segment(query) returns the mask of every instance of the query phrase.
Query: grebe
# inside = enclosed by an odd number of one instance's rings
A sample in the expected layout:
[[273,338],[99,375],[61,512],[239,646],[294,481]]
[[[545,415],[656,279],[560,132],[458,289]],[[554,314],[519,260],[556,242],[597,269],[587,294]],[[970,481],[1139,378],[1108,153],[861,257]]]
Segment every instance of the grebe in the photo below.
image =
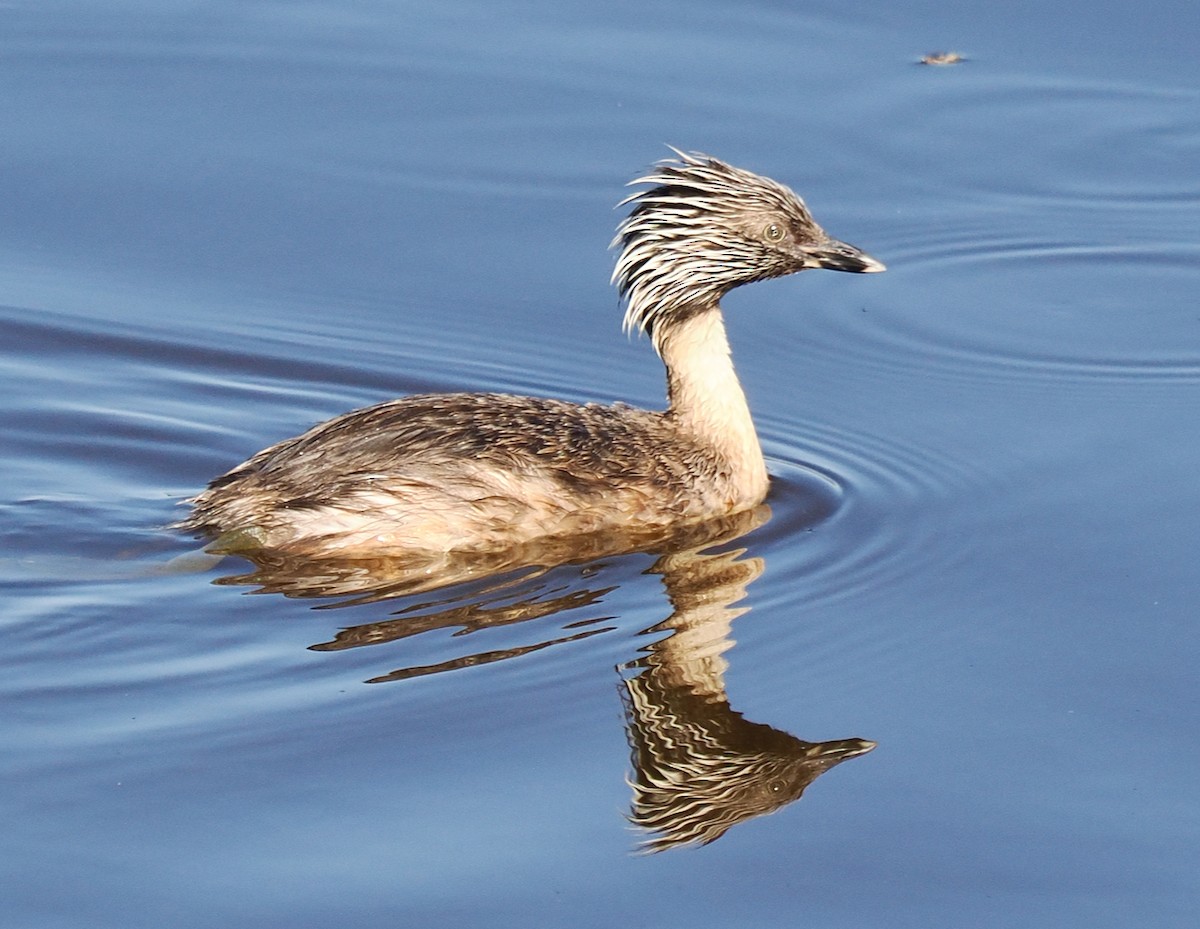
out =
[[852,246],[831,238],[816,224],[802,200],[784,185],[702,154],[675,152],[629,185],[649,185],[618,204],[634,204],[609,247],[620,248],[612,278],[625,305],[624,330],[647,333],[666,367],[669,404],[665,412],[506,395],[461,393],[410,396],[344,414],[264,450],[219,478],[192,500],[193,511],[180,527],[218,537],[217,549],[274,549],[299,554],[353,556],[384,551],[441,552],[498,550],[537,540],[627,528],[643,529],[714,518],[754,507],[765,498],[769,480],[749,409],[731,361],[719,300],[736,286],[817,267],[850,272],[883,272],[884,265]]

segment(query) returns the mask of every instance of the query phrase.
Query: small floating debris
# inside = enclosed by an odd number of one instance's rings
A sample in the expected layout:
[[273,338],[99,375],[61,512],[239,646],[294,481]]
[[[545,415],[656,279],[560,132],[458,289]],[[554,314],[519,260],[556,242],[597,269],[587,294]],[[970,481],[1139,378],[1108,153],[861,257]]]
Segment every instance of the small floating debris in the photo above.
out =
[[927,54],[920,59],[919,64],[929,65],[946,66],[960,63],[968,60],[963,56],[956,52],[951,51],[949,52],[935,52]]

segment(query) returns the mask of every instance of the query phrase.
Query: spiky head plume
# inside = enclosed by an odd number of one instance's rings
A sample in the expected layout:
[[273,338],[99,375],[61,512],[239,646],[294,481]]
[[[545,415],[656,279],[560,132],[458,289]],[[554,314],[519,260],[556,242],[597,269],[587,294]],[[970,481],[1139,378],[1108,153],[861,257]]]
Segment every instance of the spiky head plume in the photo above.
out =
[[814,220],[800,197],[782,184],[700,153],[672,149],[676,157],[660,161],[649,174],[630,181],[630,185],[653,185],[624,199],[619,205],[635,204],[633,211],[620,223],[611,247],[620,249],[612,277],[626,306],[624,331],[648,332],[658,349],[664,326],[697,312],[714,308],[726,292],[739,285],[817,267],[851,271],[880,271],[884,267],[855,248],[830,238]]

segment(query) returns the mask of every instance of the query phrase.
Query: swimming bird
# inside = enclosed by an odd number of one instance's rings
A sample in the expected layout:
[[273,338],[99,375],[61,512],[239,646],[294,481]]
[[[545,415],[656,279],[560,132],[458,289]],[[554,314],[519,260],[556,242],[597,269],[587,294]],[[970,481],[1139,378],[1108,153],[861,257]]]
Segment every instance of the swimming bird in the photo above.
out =
[[633,209],[619,224],[611,247],[619,250],[612,278],[625,307],[624,330],[647,334],[666,368],[668,404],[664,411],[489,393],[455,393],[408,396],[344,414],[261,451],[207,486],[180,527],[218,537],[218,547],[275,549],[295,554],[359,556],[384,551],[447,552],[499,550],[536,541],[614,530],[643,530],[711,519],[755,507],[767,496],[768,474],[746,399],[734,370],[720,306],[722,296],[739,285],[815,268],[852,272],[883,272],[884,265],[853,246],[832,238],[815,222],[802,199],[782,184],[704,154],[671,149],[675,154],[629,184],[641,188],[619,203]]

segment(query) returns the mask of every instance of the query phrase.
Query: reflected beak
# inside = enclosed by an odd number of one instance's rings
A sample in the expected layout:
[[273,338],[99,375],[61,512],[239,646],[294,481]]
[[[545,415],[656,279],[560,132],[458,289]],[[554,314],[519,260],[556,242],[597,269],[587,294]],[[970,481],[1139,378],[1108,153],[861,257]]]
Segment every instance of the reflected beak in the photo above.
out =
[[808,259],[807,266],[846,272],[865,273],[885,272],[886,266],[856,247],[837,240],[830,239],[822,244],[806,250]]

